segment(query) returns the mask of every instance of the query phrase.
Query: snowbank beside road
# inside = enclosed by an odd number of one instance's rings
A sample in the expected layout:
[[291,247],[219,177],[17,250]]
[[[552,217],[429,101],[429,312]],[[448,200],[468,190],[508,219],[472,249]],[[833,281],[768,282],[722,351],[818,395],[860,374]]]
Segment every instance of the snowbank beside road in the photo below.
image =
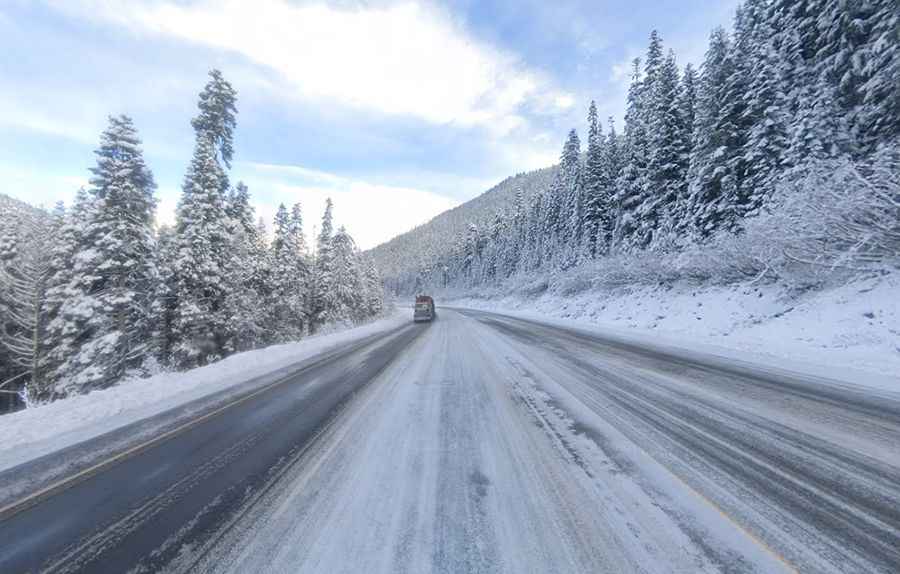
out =
[[490,298],[470,297],[442,302],[447,305],[504,312],[537,319],[565,319],[564,323],[643,340],[720,354],[737,351],[744,360],[777,365],[788,369],[900,391],[900,273],[886,276],[862,279],[837,287],[797,294],[780,285],[697,286],[679,282],[673,285],[629,287],[613,291],[586,291],[570,296],[546,292],[534,298],[511,295]]
[[318,335],[293,343],[277,345],[233,355],[210,365],[184,372],[167,372],[147,378],[127,380],[110,388],[72,397],[0,417],[0,432],[5,437],[0,446],[0,470],[4,470],[132,423],[226,390],[255,378],[260,377],[330,350],[359,341],[366,337],[387,331],[411,320],[408,310],[404,309],[364,326]]

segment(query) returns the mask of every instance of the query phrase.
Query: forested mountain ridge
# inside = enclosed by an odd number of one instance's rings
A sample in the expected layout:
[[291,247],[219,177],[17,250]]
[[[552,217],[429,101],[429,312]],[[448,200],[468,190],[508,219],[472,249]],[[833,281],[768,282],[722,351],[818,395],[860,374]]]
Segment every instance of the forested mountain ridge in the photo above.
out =
[[556,175],[556,166],[510,176],[478,196],[433,218],[429,221],[368,251],[383,276],[395,278],[412,268],[419,269],[445,256],[453,248],[452,241],[463,235],[470,225],[485,226],[501,212],[518,200],[526,202],[550,188]]
[[[454,229],[428,224],[377,249],[388,287],[398,293],[497,286],[508,282],[523,285],[543,277],[543,289],[576,270],[590,270],[588,282],[660,281],[681,277],[730,280],[797,273],[814,275],[824,270],[876,270],[900,265],[900,15],[893,0],[846,2],[835,0],[747,0],[737,8],[732,31],[714,29],[701,67],[681,66],[656,31],[651,32],[645,58],[634,60],[623,132],[618,134],[609,121],[605,130],[593,102],[587,113],[586,147],[574,128],[567,137],[551,184],[529,198],[512,199],[491,211],[479,211],[475,202],[458,207]],[[412,238],[439,238],[434,247]]]

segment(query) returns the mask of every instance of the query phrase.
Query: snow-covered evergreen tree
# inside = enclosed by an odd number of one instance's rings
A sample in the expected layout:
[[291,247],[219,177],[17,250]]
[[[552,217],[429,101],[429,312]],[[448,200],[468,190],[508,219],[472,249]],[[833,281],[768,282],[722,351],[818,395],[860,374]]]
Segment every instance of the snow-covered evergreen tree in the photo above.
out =
[[48,280],[45,307],[47,326],[44,333],[46,353],[43,363],[43,370],[45,374],[45,391],[40,398],[50,398],[53,394],[53,382],[68,376],[62,366],[77,352],[80,333],[78,316],[70,316],[76,310],[71,303],[82,298],[86,290],[75,277],[76,255],[88,248],[88,230],[94,220],[97,207],[97,197],[81,187],[76,194],[73,206],[62,215],[59,232],[51,252],[52,274]]
[[249,201],[249,189],[240,181],[229,193],[226,204],[226,212],[229,218],[230,250],[232,260],[229,265],[229,271],[226,307],[230,322],[228,330],[235,334],[235,350],[239,351],[255,348],[273,339],[266,310],[271,291],[271,259],[268,247],[265,229],[261,229],[255,221],[255,211]]
[[644,190],[641,204],[638,209],[638,221],[635,245],[662,248],[675,234],[676,206],[685,197],[685,168],[683,161],[686,154],[683,121],[678,104],[679,74],[674,54],[670,52],[661,65],[656,80],[649,86],[647,122],[649,139],[648,143],[649,153],[647,172],[648,188]]
[[374,262],[370,256],[363,255],[361,261],[364,288],[363,317],[373,317],[382,313],[384,309],[384,291],[382,281]]
[[887,142],[894,142],[900,135],[900,36],[900,12],[897,8],[896,0],[873,0],[870,4],[872,8],[867,23],[870,27],[868,42],[854,61],[858,61],[862,82],[858,87],[861,103],[855,118],[861,142],[865,149],[873,150]]
[[779,175],[785,165],[789,141],[787,107],[787,97],[780,84],[784,81],[783,61],[779,58],[777,41],[783,37],[776,28],[774,22],[760,16],[752,32],[753,42],[752,58],[749,63],[749,89],[745,95],[747,132],[743,147],[744,183],[748,196],[747,213],[755,213],[772,194]]
[[580,140],[576,130],[572,129],[569,133],[560,158],[559,180],[555,192],[560,195],[557,200],[560,210],[553,236],[555,241],[551,258],[557,265],[570,266],[578,261],[582,245],[582,227],[584,216],[584,202],[583,195],[581,149]]
[[331,245],[332,270],[331,275],[331,290],[329,294],[329,312],[332,321],[347,321],[354,322],[362,319],[366,302],[363,270],[360,264],[358,253],[355,242],[342,225],[332,238]]
[[184,367],[202,365],[233,352],[235,348],[234,333],[231,329],[233,322],[228,310],[231,257],[228,215],[226,209],[227,176],[225,169],[232,157],[232,135],[235,122],[235,92],[217,70],[212,70],[209,81],[200,96],[198,116],[191,121],[196,133],[194,153],[182,189],[182,196],[178,206],[176,228],[173,290],[174,306],[172,325],[172,359],[175,364]]
[[276,213],[272,249],[273,266],[271,303],[269,307],[271,314],[271,324],[277,335],[277,339],[283,341],[295,340],[301,337],[306,326],[308,297],[309,267],[302,227],[302,214],[299,204],[295,205],[290,214],[282,203]]
[[175,343],[172,350],[174,364],[184,367],[202,365],[228,354],[233,348],[232,333],[228,330],[229,318],[226,313],[227,286],[230,260],[227,218],[221,188],[221,168],[217,160],[211,138],[199,133],[193,158],[186,177],[176,215],[176,254],[173,262],[175,279],[173,296],[176,304],[172,326]]
[[701,70],[694,124],[694,146],[691,153],[689,179],[690,209],[694,231],[699,237],[706,237],[722,226],[728,227],[734,214],[730,211],[729,198],[724,180],[727,173],[726,166],[731,141],[726,106],[728,83],[732,71],[730,42],[724,29],[718,27],[712,33],[708,50]]
[[633,245],[633,240],[638,224],[638,210],[644,194],[644,190],[648,189],[647,180],[647,161],[649,150],[646,117],[645,86],[641,78],[639,58],[633,61],[632,81],[629,88],[627,107],[625,118],[625,136],[620,149],[621,167],[616,183],[615,203],[617,207],[617,216],[613,236],[613,245],[626,249]]
[[[217,158],[226,168],[230,168],[233,157],[233,132],[236,126],[236,92],[229,82],[225,80],[221,72],[213,68],[209,73],[210,79],[200,94],[198,104],[199,114],[191,120],[192,126],[197,134],[204,134],[211,140],[211,144],[217,153]],[[227,177],[221,192],[226,192],[228,186]]]
[[56,319],[63,322],[62,332],[72,333],[71,346],[66,349],[66,357],[53,374],[54,392],[60,396],[111,385],[130,369],[138,367],[153,354],[153,304],[159,279],[155,256],[156,250],[153,228],[155,213],[155,183],[144,161],[139,139],[130,117],[110,117],[110,125],[102,135],[89,192],[94,198],[94,208],[73,258],[73,267],[65,299]]
[[609,225],[608,219],[611,212],[611,203],[610,190],[604,175],[603,157],[605,140],[597,113],[596,104],[592,100],[588,113],[588,143],[585,161],[583,184],[585,203],[584,221],[583,225],[586,249],[591,258],[606,250],[606,231]]
[[331,295],[333,291],[333,281],[334,265],[332,248],[333,228],[333,201],[328,197],[316,244],[315,263],[313,267],[310,298],[310,314],[311,322],[310,327],[312,331],[325,322],[332,320]]
[[22,210],[8,215],[0,221],[3,225],[0,231],[0,328],[0,345],[8,362],[7,368],[15,373],[11,378],[0,381],[0,389],[21,391],[27,402],[51,399],[52,393],[45,371],[46,356],[50,350],[45,337],[46,325],[46,294],[54,273],[53,258],[47,256],[53,248],[58,231],[58,222],[47,218],[41,212]]

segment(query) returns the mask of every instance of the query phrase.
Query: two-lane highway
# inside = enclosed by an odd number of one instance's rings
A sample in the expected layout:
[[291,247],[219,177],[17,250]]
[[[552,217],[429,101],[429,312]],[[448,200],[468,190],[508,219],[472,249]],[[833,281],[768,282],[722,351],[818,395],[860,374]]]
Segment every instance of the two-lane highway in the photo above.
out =
[[594,333],[478,311],[442,309],[435,323],[405,327],[310,365],[290,378],[14,514],[0,518],[0,572],[48,570],[106,572],[141,570],[240,572],[900,572],[900,393],[881,392],[693,353],[644,346]]
[[428,327],[410,324],[377,340],[352,345],[304,368],[289,378],[243,398],[199,422],[190,421],[165,441],[139,448],[136,452],[80,480],[41,502],[7,510],[0,518],[0,572],[126,572],[138,566],[156,571],[184,546],[198,543],[235,512],[256,489],[260,489],[285,466],[291,463],[333,413],[369,382]]

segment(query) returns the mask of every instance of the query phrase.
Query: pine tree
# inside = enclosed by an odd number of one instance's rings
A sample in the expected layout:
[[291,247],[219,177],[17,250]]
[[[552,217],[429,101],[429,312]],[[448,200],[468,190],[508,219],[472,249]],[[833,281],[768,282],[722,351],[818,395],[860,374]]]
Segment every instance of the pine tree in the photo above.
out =
[[110,385],[155,354],[153,347],[153,305],[158,281],[155,239],[152,227],[155,213],[154,180],[143,160],[139,138],[129,117],[110,117],[110,125],[101,138],[101,146],[96,152],[98,165],[93,168],[90,193],[93,197],[93,211],[72,251],[72,271],[62,293],[62,303],[56,311],[61,355],[52,376],[55,395],[65,395]]
[[50,350],[45,339],[47,291],[54,273],[53,260],[47,256],[55,244],[58,231],[58,220],[49,220],[37,212],[20,212],[7,218],[0,230],[0,322],[0,343],[9,364],[7,368],[16,372],[13,378],[1,381],[4,390],[17,389],[23,394],[26,403],[48,399],[53,395],[45,372],[47,355]]
[[470,223],[464,240],[464,248],[462,262],[462,272],[464,276],[468,281],[468,287],[477,283],[478,277],[477,271],[480,264],[481,256],[481,245],[479,229],[474,223]]
[[322,222],[317,241],[315,259],[312,278],[310,314],[311,312],[311,322],[310,327],[312,331],[324,323],[333,319],[332,298],[334,265],[332,248],[333,230],[333,203],[329,197],[326,201],[326,207],[322,218]]
[[725,115],[728,80],[732,73],[732,67],[729,55],[730,43],[726,33],[721,27],[713,31],[700,76],[694,128],[694,145],[691,155],[689,181],[689,210],[695,233],[700,237],[707,237],[719,227],[730,223],[731,214],[728,210],[726,185],[724,181],[726,175],[725,162],[727,158],[730,132],[723,119]]
[[177,285],[175,270],[178,250],[177,239],[175,229],[168,225],[161,225],[157,231],[157,242],[156,258],[159,277],[154,304],[154,323],[152,337],[157,353],[156,359],[159,364],[165,365],[171,363],[172,351],[176,342],[175,337],[174,320],[177,307],[176,290]]
[[253,349],[273,340],[266,310],[271,291],[271,264],[264,228],[260,229],[255,221],[255,211],[249,202],[249,189],[240,181],[229,194],[226,204],[230,242],[231,259],[227,281],[226,315],[229,319],[228,331],[234,334],[235,351]]
[[900,12],[897,8],[896,0],[874,0],[871,4],[872,10],[868,21],[871,25],[868,42],[859,55],[859,71],[862,81],[858,88],[861,104],[855,118],[861,144],[867,150],[875,150],[879,144],[897,139],[900,135],[900,40],[897,35],[900,28]]
[[607,208],[601,213],[600,228],[598,232],[603,249],[602,254],[609,253],[613,245],[613,236],[621,207],[618,202],[620,197],[617,185],[622,172],[622,160],[618,134],[616,132],[616,125],[611,116],[607,121],[609,132],[606,136],[606,141],[603,147],[602,164],[600,188],[605,189],[608,202]]
[[[236,92],[230,84],[224,78],[220,70],[214,69],[209,72],[210,79],[200,94],[198,103],[199,113],[191,122],[192,126],[197,134],[206,134],[211,140],[211,144],[217,153],[217,160],[223,164],[226,168],[230,168],[233,157],[233,132],[236,126]],[[222,188],[223,194],[227,189],[227,177]]]
[[527,225],[527,209],[525,203],[523,190],[517,189],[515,195],[508,227],[508,234],[503,245],[501,253],[501,272],[503,277],[508,277],[514,274],[520,267],[520,262],[526,247]]
[[588,254],[592,257],[605,251],[605,241],[606,219],[611,207],[610,191],[606,183],[603,171],[604,139],[595,104],[592,100],[589,108],[588,117],[588,145],[585,162],[584,175],[584,190],[585,200],[584,227],[585,241]]
[[232,333],[228,330],[229,318],[226,313],[226,304],[230,257],[227,218],[221,187],[221,170],[216,158],[211,138],[199,133],[197,144],[184,184],[182,195],[176,214],[176,251],[174,265],[175,284],[173,293],[176,303],[172,327],[175,342],[172,350],[174,363],[185,368],[206,364],[231,352],[233,348]]
[[736,10],[733,38],[727,53],[729,73],[726,79],[722,99],[723,104],[718,119],[718,129],[724,140],[717,162],[725,167],[725,173],[722,179],[722,193],[716,205],[718,225],[730,231],[739,231],[740,221],[752,208],[750,199],[754,192],[747,184],[748,171],[751,167],[745,158],[744,150],[747,143],[748,135],[753,125],[753,119],[749,112],[747,96],[753,81],[751,70],[758,47],[756,33],[761,17],[761,6],[759,0],[750,0]]
[[557,264],[568,266],[576,262],[581,248],[583,215],[584,211],[583,200],[581,152],[580,140],[575,129],[571,129],[561,153],[557,192],[560,196],[559,200],[560,210],[554,235],[555,241],[554,254]]
[[690,151],[693,147],[694,136],[693,132],[696,113],[696,95],[697,73],[689,62],[685,67],[683,72],[677,100],[677,105],[684,129],[682,133],[684,140],[683,146],[687,153],[687,157],[683,161],[685,165],[688,165]]
[[275,218],[275,236],[272,247],[273,255],[273,287],[271,308],[272,314],[271,323],[278,334],[277,339],[283,341],[296,340],[303,335],[307,319],[307,293],[309,274],[305,244],[302,233],[302,214],[299,204],[294,205],[290,214],[282,203],[279,208]]
[[68,315],[72,311],[63,312],[63,308],[83,295],[84,291],[75,281],[74,271],[77,253],[87,248],[87,230],[94,218],[97,204],[95,196],[82,187],[77,192],[73,206],[63,214],[60,224],[59,232],[51,252],[51,266],[53,271],[47,283],[45,308],[47,325],[44,335],[46,354],[43,363],[46,384],[42,398],[50,398],[53,394],[53,381],[61,379],[67,375],[66,371],[61,369],[69,357],[77,353],[78,328]]
[[748,196],[745,213],[755,213],[773,193],[779,175],[785,166],[788,143],[787,98],[780,85],[784,80],[782,68],[783,64],[778,55],[777,39],[781,37],[770,16],[766,18],[760,16],[753,32],[753,51],[749,66],[749,87],[744,98],[746,106],[745,116],[748,127],[742,151],[742,160],[745,167],[744,183]]
[[199,114],[191,121],[196,133],[194,154],[183,185],[182,196],[177,212],[176,239],[172,294],[174,305],[172,321],[172,360],[181,367],[202,365],[233,352],[235,348],[235,336],[232,330],[233,318],[229,313],[229,280],[232,276],[228,214],[226,210],[227,175],[222,164],[228,167],[232,158],[232,135],[235,124],[235,92],[217,70],[212,70],[210,80],[199,97]]
[[361,263],[363,278],[365,301],[364,299],[363,315],[366,317],[373,317],[382,313],[384,308],[384,291],[382,281],[373,260],[370,255],[362,258]]
[[690,167],[690,160],[694,145],[694,126],[696,118],[696,95],[697,75],[691,64],[686,64],[681,80],[675,105],[678,111],[679,124],[680,154],[678,162],[682,180],[677,200],[670,210],[668,226],[674,233],[677,241],[682,242],[690,230],[690,196],[689,189]]
[[539,269],[543,264],[544,247],[543,243],[545,238],[543,231],[544,213],[545,198],[546,194],[540,193],[533,198],[528,211],[528,215],[526,227],[526,236],[525,247],[523,255],[523,268],[527,270]]
[[364,318],[363,312],[365,301],[364,296],[363,271],[360,265],[356,245],[352,238],[342,225],[333,237],[331,244],[332,262],[331,291],[329,295],[332,320],[356,322]]
[[309,304],[312,267],[304,233],[302,210],[300,203],[295,203],[292,207],[290,225],[289,241],[295,258],[293,272],[296,279],[296,291],[294,295],[294,305],[297,316],[305,325],[309,319]]
[[[871,73],[872,69],[866,66],[867,48],[870,42],[874,26],[881,17],[897,19],[898,6],[894,1],[892,11],[884,12],[877,10],[875,2],[833,2],[824,3],[817,16],[818,38],[816,61],[818,75],[829,84],[837,106],[846,118],[854,141],[859,142],[866,139],[860,125],[864,92],[862,88],[866,81],[867,72]],[[898,32],[895,26],[893,34],[893,44],[898,42]]]
[[627,249],[633,244],[633,239],[638,223],[638,211],[644,191],[647,187],[647,161],[649,150],[646,120],[645,87],[640,72],[640,59],[634,59],[632,78],[628,94],[628,103],[625,118],[625,137],[620,148],[621,168],[616,184],[615,203],[617,207],[617,216],[613,234],[613,244]]
[[667,58],[663,61],[647,94],[647,117],[649,154],[647,169],[648,188],[644,189],[638,211],[638,220],[634,244],[639,247],[654,246],[661,248],[673,235],[677,204],[685,195],[684,187],[686,174],[684,173],[682,161],[685,154],[682,118],[678,106],[678,91],[679,79],[674,54],[670,52]]

